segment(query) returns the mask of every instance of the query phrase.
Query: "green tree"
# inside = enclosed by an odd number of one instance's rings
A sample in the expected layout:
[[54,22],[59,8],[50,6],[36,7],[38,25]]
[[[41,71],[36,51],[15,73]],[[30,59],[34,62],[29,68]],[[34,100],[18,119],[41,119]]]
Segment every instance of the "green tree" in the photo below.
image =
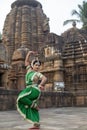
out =
[[82,5],[78,4],[80,5],[78,5],[79,11],[74,10],[76,9],[72,10],[71,15],[75,15],[79,18],[77,19],[72,19],[64,21],[63,25],[65,25],[71,22],[81,22],[82,23],[82,27],[83,29],[87,29],[87,2],[85,1],[84,0]]

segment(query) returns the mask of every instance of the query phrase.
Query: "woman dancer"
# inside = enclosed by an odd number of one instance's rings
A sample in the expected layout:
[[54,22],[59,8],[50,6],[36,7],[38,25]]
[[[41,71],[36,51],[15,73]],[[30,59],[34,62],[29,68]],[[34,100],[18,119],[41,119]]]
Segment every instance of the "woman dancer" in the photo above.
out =
[[[24,118],[33,123],[33,127],[29,129],[39,129],[40,127],[40,119],[38,109],[39,111],[38,104],[38,100],[40,96],[41,92],[41,90],[45,89],[44,88],[45,82],[46,84],[47,79],[44,75],[39,72],[38,71],[41,64],[41,62],[37,59],[33,59],[31,63],[30,60],[30,55],[34,54],[35,55],[36,53],[32,51],[29,51],[26,57],[25,61],[25,65],[27,69],[27,72],[25,77],[26,87],[25,89],[21,91],[17,99],[17,109]],[[40,84],[39,82],[40,80]]]

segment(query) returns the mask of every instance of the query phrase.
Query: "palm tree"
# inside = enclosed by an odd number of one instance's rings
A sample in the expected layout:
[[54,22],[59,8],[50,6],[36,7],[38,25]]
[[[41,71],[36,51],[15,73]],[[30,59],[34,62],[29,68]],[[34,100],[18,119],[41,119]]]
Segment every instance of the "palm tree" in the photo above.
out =
[[71,14],[74,15],[75,15],[80,19],[76,20],[78,19],[73,19],[64,21],[63,25],[65,25],[71,22],[82,22],[83,25],[82,26],[83,29],[87,29],[87,2],[85,1],[84,0],[82,5],[78,5],[79,11],[79,12],[75,10],[72,10]]
[[72,19],[64,21],[63,25],[65,25],[69,23],[72,23],[73,26],[76,26],[76,22],[81,22],[79,20],[75,19]]

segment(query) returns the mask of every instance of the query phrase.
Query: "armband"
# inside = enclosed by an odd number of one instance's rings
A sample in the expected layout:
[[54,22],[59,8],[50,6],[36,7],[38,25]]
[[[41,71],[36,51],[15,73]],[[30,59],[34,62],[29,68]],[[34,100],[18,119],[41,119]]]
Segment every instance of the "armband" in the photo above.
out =
[[26,68],[27,70],[30,69],[30,68],[29,64]]

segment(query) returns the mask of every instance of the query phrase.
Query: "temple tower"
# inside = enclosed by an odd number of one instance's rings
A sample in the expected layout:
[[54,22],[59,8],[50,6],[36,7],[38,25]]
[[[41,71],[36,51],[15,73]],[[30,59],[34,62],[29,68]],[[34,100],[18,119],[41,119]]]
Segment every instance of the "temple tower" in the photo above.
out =
[[49,29],[49,23],[48,25],[49,20],[42,10],[42,6],[38,1],[34,0],[17,0],[11,4],[11,10],[6,17],[4,24],[3,31],[3,43],[7,46],[8,54],[9,59],[8,60],[10,64],[11,60],[12,57],[13,53],[13,52],[21,46],[23,45],[31,50],[40,50],[43,45],[44,47],[45,41],[45,37],[47,33],[48,35]]
[[87,55],[87,32],[83,30],[80,30],[74,26],[73,27],[69,29],[65,32],[62,35],[64,39],[65,43],[64,48],[63,46],[62,56],[64,68],[64,77],[65,87],[66,85],[65,89],[72,92],[81,92],[85,93],[87,89],[87,61],[87,57],[86,59]]

